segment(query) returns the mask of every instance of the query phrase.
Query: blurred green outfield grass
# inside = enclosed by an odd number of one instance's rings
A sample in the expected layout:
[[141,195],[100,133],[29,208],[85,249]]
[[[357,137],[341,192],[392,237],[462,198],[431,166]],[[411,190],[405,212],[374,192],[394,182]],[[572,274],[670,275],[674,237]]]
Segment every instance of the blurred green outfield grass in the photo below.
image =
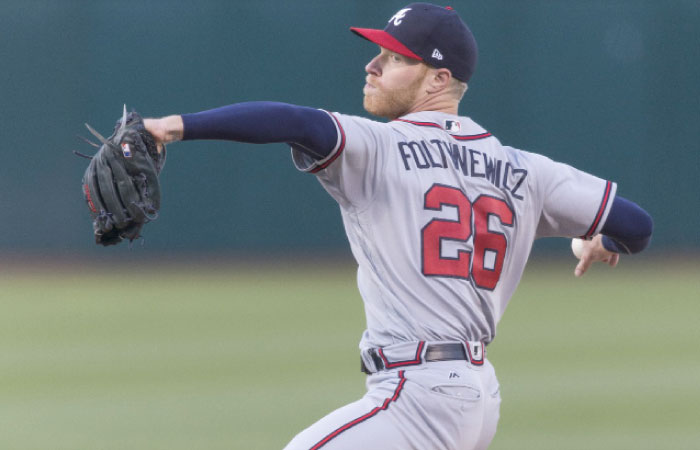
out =
[[[359,371],[357,345],[363,326],[363,310],[355,284],[354,266],[311,262],[305,265],[257,265],[251,269],[242,264],[190,267],[184,262],[156,272],[118,265],[70,264],[14,267],[3,264],[0,276],[0,448],[17,450],[208,449],[281,449],[294,434],[328,412],[363,395],[365,378]],[[572,277],[573,259],[530,265],[488,351],[501,381],[503,401],[499,429],[492,450],[549,449],[700,449],[700,264],[697,259],[666,259],[642,264],[627,259],[615,270],[597,266],[581,280]]]

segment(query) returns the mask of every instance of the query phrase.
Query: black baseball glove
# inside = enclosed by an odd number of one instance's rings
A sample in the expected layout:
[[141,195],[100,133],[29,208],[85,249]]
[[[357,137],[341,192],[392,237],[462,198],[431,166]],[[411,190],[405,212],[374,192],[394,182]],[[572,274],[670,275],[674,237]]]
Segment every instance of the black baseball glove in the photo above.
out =
[[165,162],[165,149],[163,145],[159,150],[152,135],[145,129],[142,118],[135,111],[127,114],[125,105],[122,118],[117,122],[113,134],[107,139],[86,124],[89,131],[102,143],[97,152],[91,159],[83,178],[83,193],[93,220],[93,226],[96,243],[104,246],[115,245],[126,239],[132,241],[140,236],[140,231],[145,224],[157,218],[160,207],[161,195],[158,177]]

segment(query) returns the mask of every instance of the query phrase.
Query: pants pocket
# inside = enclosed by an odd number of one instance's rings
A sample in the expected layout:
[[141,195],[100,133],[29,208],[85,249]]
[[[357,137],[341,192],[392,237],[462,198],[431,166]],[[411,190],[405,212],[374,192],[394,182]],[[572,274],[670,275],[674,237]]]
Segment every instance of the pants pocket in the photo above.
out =
[[481,397],[481,393],[479,389],[468,385],[450,384],[444,384],[442,385],[436,385],[431,387],[431,391],[435,393],[455,399],[467,401],[478,401]]

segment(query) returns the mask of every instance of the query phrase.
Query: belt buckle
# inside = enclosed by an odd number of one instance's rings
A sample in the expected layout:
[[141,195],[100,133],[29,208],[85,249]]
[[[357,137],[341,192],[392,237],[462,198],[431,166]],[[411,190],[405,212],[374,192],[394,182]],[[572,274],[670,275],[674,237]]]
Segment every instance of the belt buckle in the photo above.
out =
[[474,342],[464,341],[467,351],[467,355],[471,364],[476,366],[480,366],[484,364],[485,354],[485,347],[483,342]]
[[377,349],[373,348],[369,348],[362,353],[368,357],[361,356],[361,371],[366,374],[369,375],[376,373],[385,369],[383,362],[377,352]]
[[383,361],[375,348],[370,348],[372,349],[369,349],[368,353],[372,360],[374,364],[375,368],[377,372],[385,369]]

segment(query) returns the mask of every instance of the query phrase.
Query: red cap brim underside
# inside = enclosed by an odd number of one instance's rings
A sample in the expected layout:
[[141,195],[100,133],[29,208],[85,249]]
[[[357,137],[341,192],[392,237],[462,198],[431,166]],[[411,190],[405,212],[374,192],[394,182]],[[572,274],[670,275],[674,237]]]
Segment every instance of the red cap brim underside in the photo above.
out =
[[383,30],[352,27],[349,29],[356,34],[376,44],[389,50],[413,59],[422,60],[422,58],[413,52],[390,34]]

